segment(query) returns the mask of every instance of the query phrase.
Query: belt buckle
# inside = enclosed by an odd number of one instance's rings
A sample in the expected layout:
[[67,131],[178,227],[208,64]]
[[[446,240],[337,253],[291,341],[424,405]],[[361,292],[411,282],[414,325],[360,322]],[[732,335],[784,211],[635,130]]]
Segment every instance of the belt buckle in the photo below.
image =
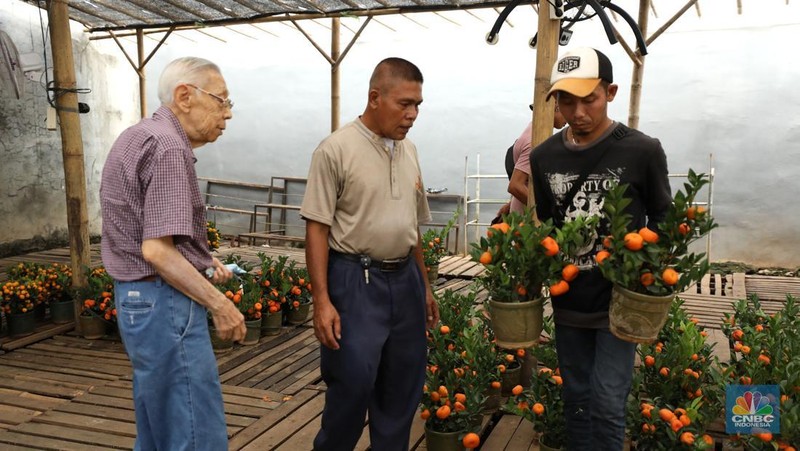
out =
[[379,270],[386,272],[396,271],[400,268],[401,264],[405,262],[406,259],[394,259],[390,260],[384,260],[380,262]]

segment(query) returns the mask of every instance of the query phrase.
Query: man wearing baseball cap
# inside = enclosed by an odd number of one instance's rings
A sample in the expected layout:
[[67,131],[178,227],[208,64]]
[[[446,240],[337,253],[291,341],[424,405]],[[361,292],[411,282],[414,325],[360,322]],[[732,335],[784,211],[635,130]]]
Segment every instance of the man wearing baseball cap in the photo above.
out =
[[[612,64],[606,55],[592,48],[584,47],[570,50],[557,60],[552,70],[548,98],[555,96],[557,106],[569,126],[532,150],[530,159],[537,213],[542,220],[552,219],[558,226],[579,217],[601,215],[605,192],[612,183],[629,184],[626,196],[633,198],[626,212],[632,215],[631,227],[636,230],[647,225],[654,230],[664,218],[671,199],[666,157],[659,141],[608,118],[608,103],[613,101],[619,87],[613,83]],[[602,237],[607,234],[607,224],[601,224],[597,235],[587,238],[587,244],[573,260],[581,270],[566,294],[552,297],[559,366],[564,382],[564,406],[569,450],[622,450],[624,437],[626,399],[630,390],[636,345],[617,338],[609,332],[608,311],[612,284],[603,278],[593,257],[602,247]]]

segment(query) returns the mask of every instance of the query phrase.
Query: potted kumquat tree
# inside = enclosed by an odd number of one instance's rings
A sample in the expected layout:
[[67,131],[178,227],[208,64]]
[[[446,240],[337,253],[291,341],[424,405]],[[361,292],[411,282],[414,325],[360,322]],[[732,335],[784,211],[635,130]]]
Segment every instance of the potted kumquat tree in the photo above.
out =
[[72,280],[72,272],[70,267],[58,263],[55,263],[43,269],[42,277],[47,290],[47,296],[50,309],[51,320],[56,324],[64,324],[73,321],[75,317],[74,300],[71,294]]
[[284,321],[284,307],[287,303],[286,293],[291,289],[291,285],[285,277],[285,268],[287,265],[288,257],[283,256],[276,259],[263,253],[258,254],[260,262],[259,272],[262,295],[262,305],[266,305],[266,313],[262,315],[261,336],[279,335]]
[[35,328],[34,307],[34,296],[29,289],[31,283],[30,279],[24,279],[9,281],[2,286],[2,297],[0,300],[0,305],[8,323],[9,333],[12,337],[18,337],[32,334]]
[[239,276],[241,284],[241,300],[237,305],[245,320],[246,330],[245,338],[241,341],[241,345],[253,345],[257,344],[261,336],[262,316],[263,305],[262,296],[262,292],[258,278],[249,274]]
[[707,334],[697,320],[688,316],[680,299],[672,304],[666,325],[660,331],[656,344],[643,344],[637,349],[641,363],[635,374],[628,406],[627,424],[630,437],[640,450],[713,449],[714,441],[706,432],[713,421],[720,417],[723,410],[722,375],[718,369],[719,363],[707,338]]
[[554,323],[551,315],[544,318],[543,331],[548,336],[542,336],[539,341],[539,345],[532,349],[533,355],[540,364],[540,368],[531,378],[530,388],[526,389],[520,385],[513,387],[507,403],[503,408],[504,411],[521,416],[531,422],[539,438],[540,450],[558,450],[566,447],[566,427],[563,412],[563,403],[561,395],[563,381],[559,373],[554,333]]
[[734,315],[726,314],[722,328],[723,333],[729,338],[731,360],[724,371],[727,381],[733,384],[750,385],[778,385],[780,392],[780,434],[774,434],[764,431],[751,435],[740,435],[734,439],[748,450],[792,450],[800,448],[800,306],[792,295],[788,295],[781,310],[769,315],[763,310],[760,300],[755,295],[734,305]]
[[297,267],[293,262],[287,267],[287,271],[285,276],[290,286],[286,295],[288,312],[287,319],[288,323],[294,325],[302,324],[307,320],[312,302],[311,290],[312,288],[309,275],[305,268]]
[[113,294],[114,289],[113,278],[107,273],[103,267],[97,267],[88,274],[86,287],[77,290],[77,297],[82,303],[82,308],[79,318],[81,331],[85,339],[100,339],[107,333],[109,327],[116,318],[117,313],[114,305]]
[[625,197],[626,185],[618,185],[611,188],[605,198],[603,209],[609,225],[609,234],[604,241],[604,249],[595,254],[598,265],[604,277],[614,284],[609,309],[610,330],[615,336],[627,341],[639,343],[653,343],[666,320],[670,306],[676,295],[701,279],[710,269],[705,253],[690,252],[689,245],[708,234],[716,225],[704,207],[695,205],[696,195],[709,181],[707,176],[688,170],[688,180],[684,185],[685,192],[680,190],[676,193],[663,221],[655,231],[645,227],[635,232],[629,229],[631,217],[625,210],[632,200]]
[[423,394],[420,404],[420,416],[425,422],[426,448],[432,451],[460,450],[477,447],[481,442],[478,434],[486,401],[486,388],[496,376],[491,371],[494,367],[494,346],[484,338],[484,325],[478,320],[474,320],[474,293],[462,295],[447,291],[441,295],[437,295],[441,314],[441,325],[428,331],[428,363]]
[[584,232],[592,227],[597,218],[579,218],[560,229],[554,227],[551,221],[536,224],[532,219],[531,209],[522,214],[512,212],[504,217],[504,221],[490,227],[487,231],[487,236],[472,244],[471,257],[485,266],[484,272],[478,276],[478,281],[489,293],[488,310],[498,346],[507,349],[528,348],[536,343],[542,329],[543,305],[544,299],[543,288],[548,288],[551,295],[560,295],[569,290],[569,284],[578,274],[578,268],[569,262],[568,254],[563,251],[576,248],[575,243],[583,240]]
[[[244,291],[241,280],[237,277],[233,277],[225,283],[216,285],[217,289],[225,295],[225,297],[235,304],[236,308],[242,311],[240,306],[242,302]],[[212,347],[215,353],[224,353],[233,349],[234,342],[230,340],[223,340],[218,337],[211,313],[207,312],[207,319]]]

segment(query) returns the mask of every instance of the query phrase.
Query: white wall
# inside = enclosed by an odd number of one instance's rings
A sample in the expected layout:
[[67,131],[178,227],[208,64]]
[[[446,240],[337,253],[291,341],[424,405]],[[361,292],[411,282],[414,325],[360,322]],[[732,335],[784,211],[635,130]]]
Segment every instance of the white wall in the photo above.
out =
[[[67,226],[60,130],[50,131],[46,128],[47,101],[44,76],[40,82],[25,80],[23,94],[19,100],[4,91],[0,96],[0,254],[66,242]],[[72,42],[75,61],[77,87],[91,89],[92,93],[79,95],[80,101],[90,104],[91,112],[81,116],[90,230],[92,234],[100,234],[100,216],[98,196],[100,174],[111,140],[138,116],[137,92],[130,90],[134,78],[130,70],[123,70],[128,63],[120,58],[119,51],[106,44],[90,43],[80,24],[72,23]],[[20,53],[43,53],[42,24],[47,39],[47,65],[52,68],[46,13],[42,12],[42,23],[37,8],[19,1],[0,3],[0,28],[11,37]]]
[[[712,259],[787,266],[799,266],[797,229],[800,224],[799,204],[792,198],[798,190],[800,117],[800,94],[795,85],[800,74],[795,43],[800,32],[800,5],[779,0],[743,0],[745,14],[737,16],[735,0],[701,2],[703,17],[699,19],[692,9],[649,47],[639,129],[662,140],[672,172],[707,171],[709,153],[713,153],[717,177],[714,188],[714,213],[721,226],[713,234]],[[462,12],[409,15],[422,26],[405,17],[382,17],[369,24],[342,64],[342,124],[363,112],[369,75],[377,62],[386,56],[403,56],[419,65],[425,77],[422,112],[410,136],[418,145],[427,187],[447,187],[449,193],[463,194],[464,157],[469,157],[472,174],[476,155],[481,153],[481,173],[502,174],[502,155],[530,119],[535,53],[526,43],[535,32],[536,17],[529,6],[516,8],[502,29],[497,46],[488,46],[483,41],[497,14],[492,10],[474,11],[476,17]],[[189,55],[205,56],[221,65],[236,105],[226,133],[218,142],[197,150],[200,176],[268,183],[270,176],[305,176],[313,149],[329,131],[329,64],[290,24],[259,25],[280,37],[275,37],[245,25],[236,29],[259,39],[253,40],[229,30],[211,29],[224,43],[194,31],[172,36],[148,65],[149,112],[157,108],[156,85],[160,70],[175,57]],[[613,118],[627,122],[631,63],[620,45],[609,46],[598,20],[576,24],[570,46],[593,45],[611,57],[621,92],[610,108]],[[136,86],[130,70],[118,49],[108,52],[116,63],[100,75],[107,80],[127,79],[129,88],[108,96],[106,109],[135,113]],[[301,22],[323,48],[329,48],[329,21]],[[677,4],[657,1],[659,18],[651,20],[651,31],[673,15]],[[498,182],[492,191],[484,183],[482,197],[505,197],[504,186]],[[638,0],[615,1],[636,18]],[[355,31],[365,19],[347,18],[341,23]],[[119,131],[110,126],[101,141],[108,145]],[[616,24],[630,44],[634,37],[621,21]],[[354,33],[343,28],[342,49]],[[88,49],[106,45],[93,40]],[[130,52],[134,50],[133,40],[127,40]],[[156,41],[147,40],[148,52]]]

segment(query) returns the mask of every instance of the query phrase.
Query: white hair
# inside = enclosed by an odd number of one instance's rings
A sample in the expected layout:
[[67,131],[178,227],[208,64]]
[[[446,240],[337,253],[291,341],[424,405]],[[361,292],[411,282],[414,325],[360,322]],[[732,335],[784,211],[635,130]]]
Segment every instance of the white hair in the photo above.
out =
[[221,73],[219,67],[215,64],[205,59],[197,57],[183,57],[174,60],[166,66],[160,77],[158,87],[158,96],[162,105],[169,105],[173,103],[174,99],[174,91],[177,86],[181,84],[191,84],[202,87],[207,78],[207,72],[212,71],[217,73]]

